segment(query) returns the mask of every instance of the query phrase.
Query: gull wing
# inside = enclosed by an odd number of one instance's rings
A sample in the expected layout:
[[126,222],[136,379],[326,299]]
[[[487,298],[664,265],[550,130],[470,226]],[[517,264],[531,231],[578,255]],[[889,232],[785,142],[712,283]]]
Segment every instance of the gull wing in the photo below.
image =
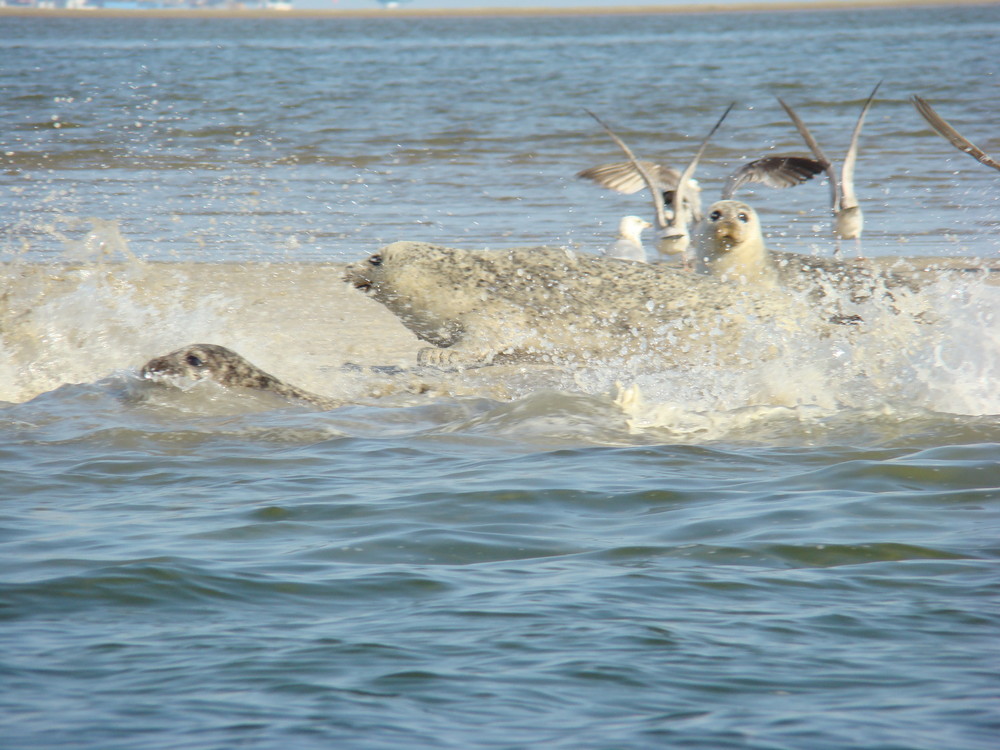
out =
[[1000,170],[1000,162],[992,158],[965,138],[935,111],[928,102],[918,96],[912,95],[912,102],[917,110],[934,130],[959,150],[964,152],[986,165]]
[[624,141],[598,116],[589,110],[584,110],[600,124],[612,139],[616,142],[626,155],[631,165],[641,176],[644,183],[652,197],[656,219],[660,228],[666,228],[667,222],[662,193],[657,187],[656,183],[650,174],[637,159],[634,154]]
[[854,189],[854,170],[857,156],[859,136],[867,113],[881,84],[879,80],[864,104],[853,131],[849,147],[846,153],[842,167],[841,192],[840,209],[856,207],[858,205]]
[[[628,195],[638,192],[648,187],[641,174],[629,161],[598,165],[578,172],[577,177],[590,180],[606,188]],[[637,161],[645,170],[659,191],[673,190],[681,173],[675,169],[645,160]]]
[[694,156],[680,176],[675,192],[673,201],[674,209],[674,214],[671,220],[671,227],[685,227],[689,221],[693,196],[690,182],[697,167],[699,161],[710,139],[721,125],[735,105],[735,102],[730,104],[703,140]]
[[799,155],[789,154],[767,156],[746,163],[729,175],[721,196],[724,201],[732,198],[738,188],[747,183],[761,183],[770,187],[779,189],[796,186],[809,180],[825,169],[825,164],[819,160]]
[[778,96],[779,102],[818,161],[824,164],[824,169],[827,174],[831,190],[831,200],[833,209],[837,210],[840,203],[840,185],[832,165],[825,155],[807,127],[794,110]]

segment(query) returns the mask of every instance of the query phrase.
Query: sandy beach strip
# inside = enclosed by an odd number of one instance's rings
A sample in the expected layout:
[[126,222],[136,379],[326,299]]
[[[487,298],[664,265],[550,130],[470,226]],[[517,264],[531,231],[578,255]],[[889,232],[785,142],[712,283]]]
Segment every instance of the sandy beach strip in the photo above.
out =
[[0,7],[0,17],[72,18],[151,18],[302,19],[325,18],[362,19],[514,17],[523,16],[601,16],[786,12],[920,8],[924,7],[991,6],[1000,4],[1000,0],[816,0],[812,2],[790,0],[771,2],[636,5],[632,6],[544,8],[540,7],[491,7],[452,9],[391,8],[355,10],[317,9],[295,9],[279,10],[252,8],[105,9],[101,8],[71,9]]

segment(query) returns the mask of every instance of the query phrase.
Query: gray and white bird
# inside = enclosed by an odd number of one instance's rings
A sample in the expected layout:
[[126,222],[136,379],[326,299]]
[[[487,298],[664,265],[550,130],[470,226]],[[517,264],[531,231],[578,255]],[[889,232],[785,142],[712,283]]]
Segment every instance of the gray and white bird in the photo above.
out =
[[614,244],[604,252],[605,256],[641,262],[647,262],[646,251],[642,244],[641,234],[644,229],[652,227],[652,223],[634,215],[629,215],[622,218],[619,223],[618,236]]
[[[657,251],[670,255],[685,254],[690,244],[689,225],[701,221],[700,188],[692,177],[708,142],[733,108],[730,104],[703,141],[682,174],[672,168],[647,161],[638,160],[624,141],[594,113],[588,111],[628,156],[628,161],[601,165],[581,171],[576,176],[592,180],[603,186],[629,195],[646,187],[653,198],[656,224],[660,228]],[[775,188],[785,188],[800,184],[823,170],[823,163],[806,156],[791,154],[779,154],[759,158],[742,165],[729,175],[721,195],[724,200],[731,199],[739,188],[749,183],[760,183]]]
[[853,130],[850,142],[842,163],[840,175],[836,174],[832,162],[827,158],[807,127],[791,106],[779,97],[779,102],[818,161],[823,163],[828,176],[831,189],[831,204],[834,220],[833,232],[838,241],[836,255],[840,252],[840,239],[854,239],[859,249],[863,226],[863,213],[856,196],[854,180],[859,138],[865,118],[881,84],[881,80],[874,88],[863,106]]
[[721,125],[734,105],[731,103],[701,143],[695,155],[678,178],[672,202],[672,211],[668,213],[663,194],[647,169],[637,158],[625,142],[597,115],[587,110],[590,115],[598,122],[625,153],[633,170],[639,173],[653,199],[656,223],[660,230],[660,235],[657,241],[657,252],[669,255],[684,255],[690,243],[689,225],[693,219],[694,212],[691,207],[692,193],[689,184],[702,154],[709,140]]

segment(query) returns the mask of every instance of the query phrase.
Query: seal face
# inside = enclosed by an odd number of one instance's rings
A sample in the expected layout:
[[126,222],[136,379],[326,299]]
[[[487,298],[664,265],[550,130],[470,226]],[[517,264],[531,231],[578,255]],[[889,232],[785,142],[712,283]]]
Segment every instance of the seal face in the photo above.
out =
[[758,216],[755,210],[743,201],[723,200],[714,203],[708,208],[697,258],[699,272],[736,281],[772,281],[770,267]]
[[663,264],[644,264],[549,247],[517,248],[501,251],[473,251],[402,241],[382,248],[374,257],[346,267],[345,281],[370,294],[394,313],[416,336],[438,347],[421,350],[417,360],[423,364],[485,363],[509,358],[551,362],[564,358],[591,360],[656,351],[666,353],[675,361],[698,355],[698,346],[690,342],[704,339],[709,331],[721,331],[740,326],[749,314],[760,320],[768,315],[768,297],[708,277],[691,274]]
[[227,387],[242,387],[271,392],[284,397],[306,401],[325,409],[333,408],[340,404],[331,399],[311,393],[281,380],[259,368],[231,349],[213,344],[192,344],[150,360],[139,370],[143,378],[160,381],[172,378],[188,378],[194,380],[210,380]]

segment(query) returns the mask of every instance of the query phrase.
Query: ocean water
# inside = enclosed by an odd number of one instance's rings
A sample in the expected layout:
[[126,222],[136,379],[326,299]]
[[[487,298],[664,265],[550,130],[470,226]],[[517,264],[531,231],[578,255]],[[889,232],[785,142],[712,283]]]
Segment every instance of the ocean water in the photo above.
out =
[[[774,96],[795,105],[831,157],[841,158],[862,101],[883,81],[862,137],[856,184],[867,218],[861,251],[879,260],[921,256],[997,261],[1000,175],[957,151],[926,127],[907,99],[918,93],[983,149],[998,156],[1000,7],[827,12],[474,19],[175,20],[5,17],[0,25],[0,261],[0,745],[12,748],[526,748],[995,749],[1000,731],[1000,390],[1000,285],[985,273],[946,273],[919,291],[860,306],[866,327],[826,337],[769,331],[760,355],[732,364],[635,372],[622,362],[445,373],[424,393],[400,388],[380,398],[359,397],[368,376],[339,370],[352,357],[398,365],[404,335],[367,313],[323,308],[323,289],[340,283],[327,264],[356,260],[401,238],[489,249],[546,243],[594,253],[611,242],[621,215],[650,213],[643,197],[613,195],[573,177],[579,169],[621,157],[584,108],[604,116],[639,154],[681,167],[723,108],[737,102],[697,173],[708,196],[741,161],[767,152],[804,151]],[[138,377],[144,359],[196,339],[232,344],[269,368],[347,403],[331,412],[208,382],[172,389]],[[828,185],[817,180],[788,191],[748,190],[773,248],[829,256]]]

